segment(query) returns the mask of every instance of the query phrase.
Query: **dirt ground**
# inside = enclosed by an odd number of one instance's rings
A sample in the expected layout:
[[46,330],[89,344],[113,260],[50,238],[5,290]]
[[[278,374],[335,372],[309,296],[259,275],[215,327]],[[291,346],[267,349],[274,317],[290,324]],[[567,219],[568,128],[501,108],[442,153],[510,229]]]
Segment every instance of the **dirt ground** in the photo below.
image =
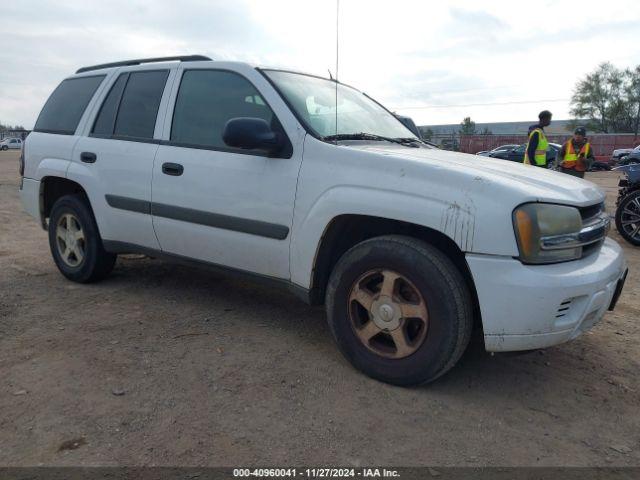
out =
[[[21,208],[18,197],[17,153],[0,151],[0,466],[61,465],[196,465],[200,466],[331,465],[609,466],[640,465],[640,308],[638,294],[640,251],[623,242],[613,230],[611,235],[623,245],[631,271],[618,307],[591,332],[569,344],[522,355],[488,355],[476,340],[453,370],[438,382],[424,388],[404,389],[378,383],[353,370],[333,345],[322,308],[310,307],[286,293],[208,272],[137,256],[120,258],[112,277],[96,285],[77,285],[60,276],[50,257],[46,233]],[[588,177],[607,189],[611,209],[615,199],[617,174],[608,172]]]

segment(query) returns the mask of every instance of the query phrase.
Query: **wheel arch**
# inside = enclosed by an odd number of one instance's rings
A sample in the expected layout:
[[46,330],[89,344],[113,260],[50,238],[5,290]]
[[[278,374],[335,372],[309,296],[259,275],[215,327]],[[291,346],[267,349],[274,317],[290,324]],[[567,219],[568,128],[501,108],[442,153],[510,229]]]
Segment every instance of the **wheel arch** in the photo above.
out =
[[353,246],[365,240],[380,236],[392,234],[404,235],[422,240],[435,247],[446,255],[460,271],[464,278],[472,297],[474,309],[474,319],[481,323],[479,304],[475,284],[464,254],[455,241],[443,233],[428,227],[408,222],[373,216],[349,214],[343,214],[333,218],[326,228],[318,245],[313,265],[310,292],[310,300],[312,304],[323,304],[327,285],[331,272],[342,255]]
[[42,226],[46,229],[47,220],[51,214],[51,210],[56,201],[63,196],[77,194],[82,195],[85,199],[91,210],[91,205],[85,189],[77,182],[61,176],[50,175],[41,178],[40,188],[39,205],[41,222]]

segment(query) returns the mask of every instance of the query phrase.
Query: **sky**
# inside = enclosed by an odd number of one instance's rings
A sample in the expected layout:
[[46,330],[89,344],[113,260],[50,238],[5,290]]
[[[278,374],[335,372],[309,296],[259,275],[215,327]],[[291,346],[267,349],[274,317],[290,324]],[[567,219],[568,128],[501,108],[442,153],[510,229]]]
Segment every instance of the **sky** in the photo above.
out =
[[262,0],[108,0],[10,1],[0,9],[0,40],[0,122],[32,128],[41,107],[55,86],[81,66],[134,58],[188,54],[205,54],[216,60],[246,61],[261,66],[283,67],[328,76],[328,70],[336,76],[336,14],[338,10],[338,79],[371,95],[393,111],[413,118],[419,125],[457,123],[469,115],[476,122],[534,121],[541,109],[550,109],[556,119],[569,119],[569,100],[576,82],[606,60],[623,69],[640,64],[640,7],[637,0],[582,1],[538,0],[531,2],[514,1],[338,0]]

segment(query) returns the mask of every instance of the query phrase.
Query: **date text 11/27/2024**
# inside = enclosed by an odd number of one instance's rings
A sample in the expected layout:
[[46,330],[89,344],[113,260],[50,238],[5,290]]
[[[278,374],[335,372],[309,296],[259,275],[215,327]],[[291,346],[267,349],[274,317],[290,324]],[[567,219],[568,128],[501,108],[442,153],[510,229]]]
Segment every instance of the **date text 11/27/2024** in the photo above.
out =
[[369,478],[391,478],[401,476],[397,470],[382,468],[307,468],[303,469],[289,468],[260,468],[248,469],[239,468],[233,470],[233,477],[239,478],[246,477],[254,477],[293,478],[297,477],[314,478],[354,478],[358,477]]

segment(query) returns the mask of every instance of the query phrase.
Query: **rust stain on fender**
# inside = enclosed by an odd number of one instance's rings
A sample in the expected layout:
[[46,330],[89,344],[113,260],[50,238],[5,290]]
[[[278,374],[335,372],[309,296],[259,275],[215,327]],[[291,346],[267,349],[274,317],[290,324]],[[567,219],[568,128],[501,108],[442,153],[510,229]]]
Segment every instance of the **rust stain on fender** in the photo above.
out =
[[465,193],[464,202],[461,204],[455,201],[448,206],[443,212],[441,218],[441,231],[453,239],[463,251],[472,251],[475,234],[475,229],[476,209],[473,200]]

